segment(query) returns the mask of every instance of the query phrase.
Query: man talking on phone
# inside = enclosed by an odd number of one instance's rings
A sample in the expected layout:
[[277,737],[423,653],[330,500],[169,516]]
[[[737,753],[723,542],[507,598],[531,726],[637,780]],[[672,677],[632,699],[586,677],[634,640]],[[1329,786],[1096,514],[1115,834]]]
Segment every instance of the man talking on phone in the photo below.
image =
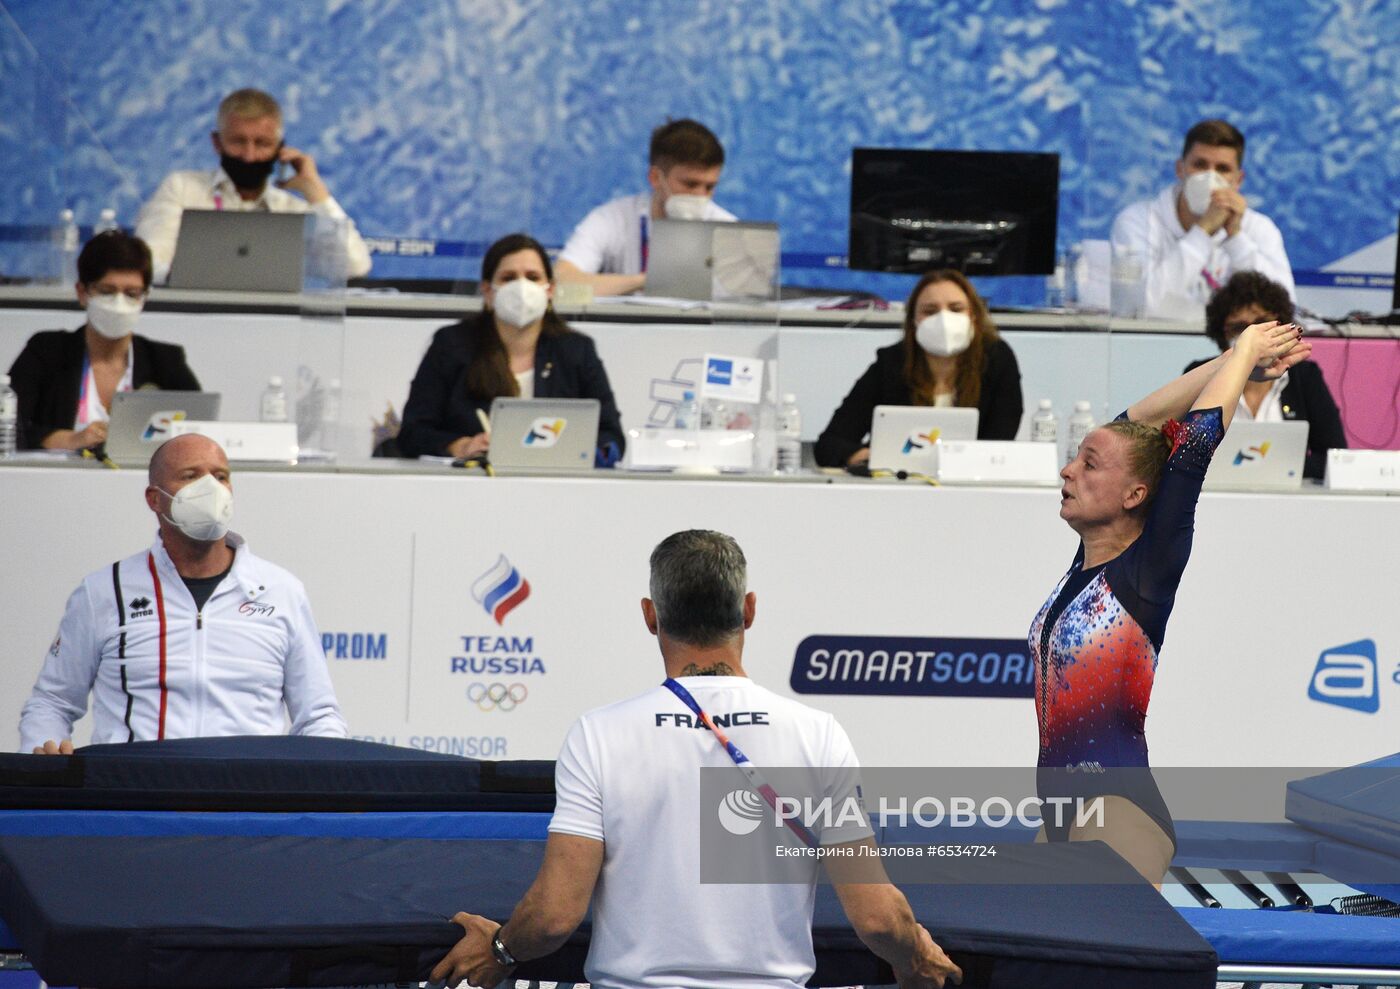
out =
[[[364,277],[372,267],[368,249],[349,217],[331,195],[311,155],[284,142],[281,106],[272,96],[260,90],[248,88],[229,93],[218,106],[216,130],[210,134],[213,148],[221,163],[214,170],[182,170],[169,173],[141,210],[135,233],[151,247],[156,282],[164,283],[168,278],[184,209],[312,213],[331,235],[315,239],[330,242],[329,249],[342,253],[346,277]],[[273,181],[274,171],[280,171],[280,177]]]

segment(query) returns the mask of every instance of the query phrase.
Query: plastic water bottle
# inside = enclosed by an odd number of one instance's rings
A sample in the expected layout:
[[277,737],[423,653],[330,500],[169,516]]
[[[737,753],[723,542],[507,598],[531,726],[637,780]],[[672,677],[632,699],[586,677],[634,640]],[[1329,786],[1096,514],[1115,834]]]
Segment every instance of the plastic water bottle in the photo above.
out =
[[1078,400],[1075,404],[1073,413],[1067,423],[1068,443],[1066,454],[1066,465],[1077,456],[1079,448],[1083,441],[1096,425],[1091,410],[1091,403],[1086,400]]
[[77,259],[80,247],[80,233],[73,209],[66,208],[60,211],[56,245],[57,252],[57,274],[60,285],[72,286],[77,280]]
[[18,402],[16,393],[10,385],[10,375],[0,373],[0,458],[10,457],[16,452],[17,442]]
[[688,430],[699,430],[701,426],[702,414],[700,405],[693,391],[687,390],[683,394],[683,398],[675,413],[674,422],[674,428]]
[[726,405],[718,399],[708,399],[703,403],[701,411],[701,430],[723,430],[728,428],[729,414]]
[[1144,295],[1145,291],[1144,278],[1146,263],[1143,252],[1132,248],[1123,248],[1113,251],[1110,273],[1110,314],[1115,317],[1134,318],[1140,316],[1145,302]]
[[778,474],[797,474],[801,468],[801,425],[800,412],[795,395],[787,392],[783,397],[782,405],[778,412],[777,425],[776,459]]
[[114,208],[109,207],[101,210],[99,216],[99,220],[94,229],[94,235],[110,231],[119,229],[116,217],[116,212]]
[[268,385],[261,397],[260,414],[261,420],[265,422],[288,422],[287,398],[283,380],[280,376],[275,375],[269,378]]
[[777,411],[771,401],[765,400],[759,404],[754,448],[753,471],[760,473],[774,473],[776,465]]
[[1084,290],[1089,281],[1088,263],[1083,242],[1071,246],[1067,259],[1065,290],[1065,307],[1076,310],[1083,301]]
[[1068,262],[1066,253],[1062,252],[1057,255],[1053,273],[1046,279],[1046,306],[1050,309],[1061,309],[1065,307],[1067,299],[1067,274]]
[[1058,438],[1058,422],[1050,398],[1040,399],[1037,411],[1032,415],[1030,437],[1032,441],[1055,443]]
[[328,452],[335,452],[338,447],[338,431],[340,416],[342,385],[340,379],[331,379],[323,392],[321,410],[321,447]]

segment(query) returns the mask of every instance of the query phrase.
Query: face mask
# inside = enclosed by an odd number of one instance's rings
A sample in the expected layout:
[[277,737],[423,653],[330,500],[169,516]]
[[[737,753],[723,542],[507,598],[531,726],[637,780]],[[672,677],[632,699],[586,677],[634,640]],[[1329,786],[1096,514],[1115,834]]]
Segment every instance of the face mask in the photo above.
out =
[[529,326],[542,317],[548,306],[548,296],[544,286],[525,278],[518,278],[494,290],[494,313],[503,323],[518,328]]
[[111,340],[120,340],[131,333],[143,308],[143,302],[131,299],[121,292],[111,296],[90,294],[87,306],[88,322],[99,335]]
[[251,162],[222,153],[220,161],[223,170],[238,189],[247,190],[259,190],[263,188],[277,164],[277,156],[283,146],[279,144],[278,150],[270,160]]
[[1193,216],[1201,216],[1209,209],[1212,191],[1228,187],[1228,182],[1215,171],[1204,171],[1191,174],[1183,183],[1183,192],[1188,210]]
[[707,196],[688,194],[672,194],[665,200],[664,209],[667,218],[681,220],[702,220],[710,200]]
[[166,518],[190,539],[200,542],[211,542],[223,538],[229,528],[233,510],[233,499],[231,491],[211,475],[205,475],[181,488],[172,496],[160,489],[171,498],[170,510]]
[[928,353],[939,356],[955,356],[967,350],[972,340],[972,327],[970,318],[967,314],[949,310],[943,310],[920,321],[916,329],[916,342]]

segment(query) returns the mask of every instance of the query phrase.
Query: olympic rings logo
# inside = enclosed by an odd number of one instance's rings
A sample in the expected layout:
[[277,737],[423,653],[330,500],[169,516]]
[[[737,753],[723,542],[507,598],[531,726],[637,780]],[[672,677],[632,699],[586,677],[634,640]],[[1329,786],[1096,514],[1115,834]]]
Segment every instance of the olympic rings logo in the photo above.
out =
[[476,682],[468,687],[467,694],[469,700],[477,705],[481,711],[499,710],[504,712],[512,711],[528,698],[528,689],[524,684],[518,683],[508,685],[500,683],[485,684]]

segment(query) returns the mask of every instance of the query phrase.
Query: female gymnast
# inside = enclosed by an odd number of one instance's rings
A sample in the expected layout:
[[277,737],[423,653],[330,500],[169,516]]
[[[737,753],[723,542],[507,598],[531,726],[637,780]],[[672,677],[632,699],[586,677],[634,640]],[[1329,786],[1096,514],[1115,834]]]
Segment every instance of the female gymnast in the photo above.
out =
[[1153,883],[1162,881],[1174,853],[1175,835],[1170,815],[1150,773],[1144,726],[1157,660],[1177,588],[1191,551],[1195,510],[1206,470],[1249,380],[1274,380],[1312,351],[1296,325],[1267,322],[1248,326],[1230,350],[1187,373],[1132,406],[1116,420],[1092,431],[1063,472],[1060,515],[1082,539],[1075,559],[1033,621],[1028,638],[1035,666],[1035,701],[1039,727],[1038,783],[1041,797],[1102,797],[1103,816],[1079,825],[1072,810],[1058,823],[1045,806],[1043,840],[1103,840]]

